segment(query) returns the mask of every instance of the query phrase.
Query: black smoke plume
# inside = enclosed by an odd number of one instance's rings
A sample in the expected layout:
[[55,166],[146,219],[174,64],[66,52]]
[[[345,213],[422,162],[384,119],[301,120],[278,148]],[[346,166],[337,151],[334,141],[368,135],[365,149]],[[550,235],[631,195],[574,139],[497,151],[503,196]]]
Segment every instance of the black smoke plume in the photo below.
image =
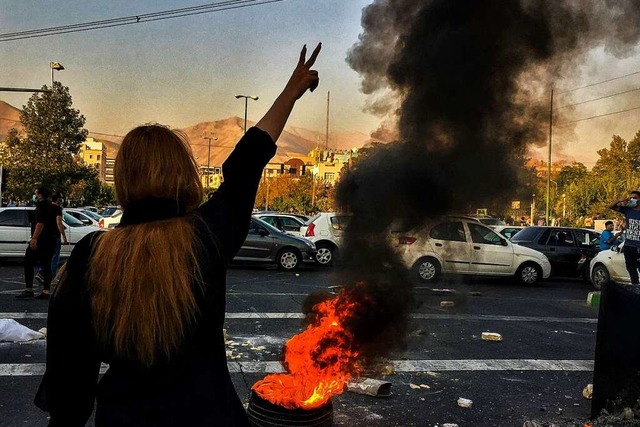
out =
[[337,190],[337,201],[342,210],[352,215],[341,254],[347,268],[346,283],[363,280],[376,300],[376,314],[367,327],[380,332],[377,338],[368,334],[367,341],[386,340],[386,346],[374,345],[370,348],[389,350],[401,342],[411,304],[412,289],[389,242],[391,229],[412,227],[443,214],[462,213],[500,198],[508,200],[518,185],[518,173],[527,146],[546,144],[548,138],[549,94],[554,82],[575,74],[575,68],[591,49],[602,46],[610,53],[620,56],[630,53],[640,35],[640,1],[573,0],[377,0],[363,10],[361,40],[349,51],[347,61],[362,77],[362,91],[376,96],[371,111],[387,105],[397,122],[398,142],[374,146],[342,178]]

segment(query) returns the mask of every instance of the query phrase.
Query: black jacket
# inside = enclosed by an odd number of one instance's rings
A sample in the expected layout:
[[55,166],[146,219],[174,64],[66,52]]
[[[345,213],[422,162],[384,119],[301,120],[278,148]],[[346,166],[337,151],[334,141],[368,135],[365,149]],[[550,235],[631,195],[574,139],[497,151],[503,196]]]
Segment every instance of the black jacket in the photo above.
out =
[[[191,214],[198,236],[204,244],[199,253],[199,264],[205,284],[205,292],[195,291],[199,312],[195,325],[188,330],[183,345],[166,361],[147,367],[136,362],[115,357],[108,349],[100,350],[96,343],[92,322],[90,292],[85,276],[92,248],[99,237],[99,232],[85,237],[75,247],[67,263],[67,278],[50,303],[48,315],[47,368],[35,400],[36,405],[51,414],[50,427],[65,427],[84,426],[91,414],[96,400],[96,426],[131,427],[206,426],[247,426],[247,419],[242,404],[235,391],[228,371],[223,333],[225,307],[226,265],[233,258],[246,238],[255,197],[263,168],[276,151],[275,144],[266,132],[252,127],[240,141],[223,166],[224,182],[209,200]],[[98,382],[101,362],[109,363],[109,369]]]

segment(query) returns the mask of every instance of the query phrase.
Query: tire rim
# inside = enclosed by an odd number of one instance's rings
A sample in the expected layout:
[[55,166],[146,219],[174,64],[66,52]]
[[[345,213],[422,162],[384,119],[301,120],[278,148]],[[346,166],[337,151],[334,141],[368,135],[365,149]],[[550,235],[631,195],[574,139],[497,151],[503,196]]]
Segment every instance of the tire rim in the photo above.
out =
[[425,280],[430,280],[434,278],[436,274],[436,269],[434,264],[430,262],[425,262],[421,264],[420,265],[418,272],[420,277]]
[[536,268],[532,266],[527,266],[525,267],[524,267],[521,274],[521,278],[524,283],[531,284],[536,282],[538,278],[538,273]]
[[298,263],[298,260],[296,254],[292,252],[286,252],[281,255],[280,259],[280,263],[283,268],[288,269],[292,269],[296,267]]
[[593,281],[595,286],[599,288],[600,288],[605,284],[608,282],[609,278],[607,273],[601,268],[596,268],[593,274]]
[[331,249],[327,248],[319,248],[316,255],[316,260],[321,264],[327,264],[331,261],[332,257]]

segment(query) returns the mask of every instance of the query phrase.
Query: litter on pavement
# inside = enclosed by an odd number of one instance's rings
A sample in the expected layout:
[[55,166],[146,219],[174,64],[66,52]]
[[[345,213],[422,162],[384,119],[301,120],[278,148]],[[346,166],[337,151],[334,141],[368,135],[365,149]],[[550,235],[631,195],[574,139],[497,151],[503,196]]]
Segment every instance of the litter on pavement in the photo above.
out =
[[0,319],[0,342],[23,342],[42,339],[46,336],[40,332],[32,330],[27,327],[22,325],[13,319]]
[[502,341],[502,337],[501,334],[492,332],[482,332],[481,336],[482,340],[493,341]]
[[471,408],[473,404],[473,401],[469,399],[463,398],[462,397],[457,400],[457,402],[458,406],[464,408]]
[[392,384],[390,382],[369,378],[362,377],[358,379],[347,383],[347,391],[355,393],[377,397],[388,397],[391,393],[390,389]]

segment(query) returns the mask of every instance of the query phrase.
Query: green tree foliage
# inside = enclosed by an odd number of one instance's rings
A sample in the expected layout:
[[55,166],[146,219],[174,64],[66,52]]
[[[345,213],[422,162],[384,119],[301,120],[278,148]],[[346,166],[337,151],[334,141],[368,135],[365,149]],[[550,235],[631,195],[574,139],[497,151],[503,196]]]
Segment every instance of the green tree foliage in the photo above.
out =
[[[96,171],[83,163],[76,155],[89,132],[84,128],[85,118],[78,110],[72,107],[72,99],[68,88],[55,81],[52,87],[42,86],[47,92],[34,94],[22,108],[20,118],[25,130],[21,134],[13,128],[10,132],[8,138],[0,148],[0,162],[9,172],[5,189],[7,198],[22,200],[28,200],[36,187],[45,186],[68,197],[72,195],[77,199],[83,199],[87,203],[94,203],[101,198],[106,199],[105,190],[95,190],[101,187]],[[86,190],[86,194],[76,194]]]
[[267,209],[282,212],[290,212],[308,214],[313,212],[328,211],[334,210],[333,201],[333,196],[334,186],[333,186],[321,179],[315,178],[309,173],[302,176],[286,174],[280,175],[277,177],[264,179],[260,184],[257,194],[255,208],[262,210]]

